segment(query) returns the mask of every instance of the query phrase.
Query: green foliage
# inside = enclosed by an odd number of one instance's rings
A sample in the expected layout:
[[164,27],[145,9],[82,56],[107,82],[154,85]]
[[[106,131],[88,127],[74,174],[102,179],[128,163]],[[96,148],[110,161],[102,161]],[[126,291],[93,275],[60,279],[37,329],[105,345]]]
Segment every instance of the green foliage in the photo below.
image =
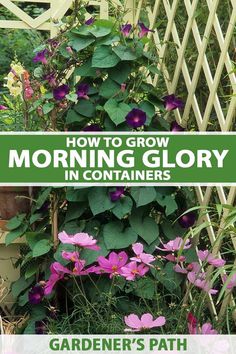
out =
[[89,205],[93,214],[93,215],[97,215],[101,213],[111,209],[115,207],[115,204],[111,202],[111,201],[108,194],[108,189],[106,188],[94,188],[90,190],[88,196]]
[[155,199],[156,195],[156,191],[154,187],[135,187],[131,189],[131,194],[135,201],[137,206],[138,207],[149,204],[150,203]]
[[131,228],[130,227],[124,228],[124,225],[119,221],[114,221],[116,222],[111,222],[105,225],[104,228],[104,240],[107,248],[111,250],[112,249],[121,249],[126,248],[137,241],[138,236],[136,232]]
[[26,231],[28,227],[27,224],[21,224],[20,226],[13,230],[8,233],[5,240],[6,246],[10,245],[13,242],[20,237],[22,237]]
[[117,102],[116,100],[111,98],[107,102],[104,106],[105,111],[106,111],[113,122],[117,125],[124,122],[125,120],[126,115],[130,112],[130,108],[127,104],[120,102],[122,103]]
[[[10,66],[11,62],[15,59],[15,54],[17,57],[25,66],[29,70],[33,70],[34,66],[32,59],[32,50],[28,49],[39,45],[42,40],[42,37],[38,31],[26,30],[22,30],[0,29],[0,44],[1,48],[0,65],[0,78],[1,84],[9,71],[10,71]],[[7,34],[7,40],[5,39]]]
[[36,258],[46,254],[51,250],[51,246],[50,240],[45,239],[41,239],[43,240],[38,241],[34,247],[33,250],[33,257]]
[[116,66],[119,62],[120,60],[118,56],[111,50],[113,49],[107,46],[101,46],[96,49],[95,49],[92,60],[92,67],[95,68],[105,68],[103,69],[110,68]]
[[147,214],[148,209],[146,208],[140,207],[142,208],[137,208],[132,214],[130,218],[130,223],[132,227],[145,242],[150,246],[153,242],[158,240],[159,232],[159,227],[155,220]]

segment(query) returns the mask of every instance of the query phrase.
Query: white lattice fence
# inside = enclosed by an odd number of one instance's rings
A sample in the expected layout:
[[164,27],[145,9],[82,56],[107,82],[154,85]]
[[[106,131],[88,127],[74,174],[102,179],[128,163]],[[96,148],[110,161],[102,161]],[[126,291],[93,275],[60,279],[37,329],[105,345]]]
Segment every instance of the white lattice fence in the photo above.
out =
[[[236,70],[233,71],[233,63],[236,59],[235,51],[236,45],[236,0],[128,0],[124,1],[114,0],[109,1],[101,0],[99,1],[88,1],[102,18],[108,18],[110,11],[115,6],[125,7],[127,11],[125,19],[135,25],[140,19],[144,20],[149,27],[155,29],[155,33],[150,35],[156,48],[160,61],[159,65],[164,75],[164,79],[158,75],[149,78],[155,85],[164,84],[168,93],[176,93],[184,98],[186,102],[185,108],[182,112],[177,110],[174,114],[178,122],[186,127],[202,131],[212,130],[223,131],[235,130],[234,123],[236,112]],[[26,0],[24,2],[48,4],[49,8],[41,15],[34,20],[16,5],[22,0],[0,0],[0,5],[5,6],[17,19],[9,21],[0,19],[0,28],[36,29],[50,31],[52,37],[57,31],[56,23],[72,5],[73,0]],[[236,188],[212,187],[197,187],[196,192],[198,200],[201,206],[208,205],[213,197],[219,199],[222,204],[236,205]],[[220,253],[220,243],[216,242],[217,232],[210,225],[207,230],[210,242],[214,247],[214,253]],[[212,312],[216,316],[222,316],[225,312],[228,303],[223,303],[222,307],[217,312],[213,299],[209,297],[209,302]],[[224,219],[227,214],[226,210],[219,225],[224,228]],[[232,237],[232,246],[236,251],[236,241]],[[204,219],[209,222],[211,215],[207,214]]]

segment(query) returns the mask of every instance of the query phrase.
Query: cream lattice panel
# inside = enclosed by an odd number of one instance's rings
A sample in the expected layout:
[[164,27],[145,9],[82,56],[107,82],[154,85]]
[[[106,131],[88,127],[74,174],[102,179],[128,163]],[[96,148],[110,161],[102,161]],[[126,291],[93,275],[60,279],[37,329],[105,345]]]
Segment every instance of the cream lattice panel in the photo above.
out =
[[[228,9],[222,8],[222,0],[107,0],[88,1],[89,5],[93,5],[103,18],[108,18],[111,7],[124,6],[127,11],[125,20],[137,25],[139,19],[143,17],[149,21],[149,28],[155,28],[160,23],[154,33],[149,35],[155,45],[160,61],[159,65],[164,75],[166,88],[169,94],[176,92],[179,95],[185,95],[186,104],[183,112],[175,111],[175,116],[178,122],[186,126],[193,126],[200,131],[214,130],[223,131],[229,131],[233,129],[236,112],[236,74],[233,70],[233,60],[236,61],[235,54],[236,40],[235,36],[236,26],[236,0],[228,0]],[[63,17],[67,10],[71,7],[73,0],[23,0],[28,3],[49,3],[51,8],[34,20],[16,5],[22,0],[0,0],[0,5],[4,6],[20,20],[14,21],[0,21],[0,27],[5,28],[34,29],[51,31],[51,36],[56,35],[57,29],[54,22]],[[236,205],[236,188],[212,187],[197,187],[196,192],[199,203],[202,207],[208,205],[212,199],[218,198],[222,204]],[[208,300],[212,314],[220,319],[225,313],[227,307],[228,297],[234,306],[234,299],[227,296],[220,309],[216,305],[214,299],[209,296]],[[221,243],[217,237],[217,231],[210,225],[207,232],[215,253],[220,255]],[[170,40],[178,45],[174,50],[174,68],[170,66],[169,60],[173,53],[170,48]],[[202,10],[206,13],[206,22],[200,26],[197,13]],[[178,18],[180,12],[185,16],[184,29],[180,30],[180,24]],[[218,49],[217,57],[212,62],[210,45]],[[202,91],[207,90],[203,104],[199,96],[199,86]],[[156,85],[161,82],[161,78],[157,75],[149,79]],[[188,48],[190,43],[193,43],[193,54],[194,58],[190,57]],[[227,92],[222,91],[220,82],[226,80]],[[220,227],[224,227],[224,219],[227,214],[226,209],[220,223]],[[206,213],[205,221],[211,222],[211,216]],[[236,249],[236,241],[232,237],[232,248]],[[220,16],[223,10],[224,16]],[[200,86],[204,83],[204,89]]]
[[[223,131],[231,131],[236,113],[236,75],[233,71],[233,58],[234,50],[233,36],[236,26],[236,0],[229,0],[229,9],[231,13],[227,22],[227,29],[222,31],[221,23],[218,15],[220,0],[171,0],[161,0],[151,1],[143,0],[109,1],[102,0],[98,1],[89,1],[89,4],[99,9],[100,16],[104,18],[109,17],[109,6],[121,6],[125,2],[125,8],[130,10],[126,15],[126,20],[136,23],[145,11],[151,28],[155,28],[163,15],[167,20],[162,37],[158,28],[155,33],[150,35],[155,43],[160,60],[160,66],[164,74],[166,86],[169,93],[178,92],[178,87],[184,79],[186,104],[183,112],[176,111],[175,114],[178,121],[186,126],[189,120],[195,121],[198,130],[205,131],[212,128]],[[0,28],[22,28],[45,30],[49,30],[52,36],[56,34],[57,28],[55,22],[62,17],[71,6],[74,0],[42,0],[36,1],[28,0],[24,2],[50,4],[50,8],[38,17],[33,19],[16,5],[23,0],[0,0],[0,4],[5,7],[20,20],[13,21],[0,20]],[[174,73],[171,78],[168,65],[164,62],[169,54],[169,42],[171,38],[177,45],[176,49],[177,53]],[[186,60],[186,49],[190,40],[190,35],[193,39],[197,54],[192,75],[189,71],[189,60]],[[204,31],[200,34],[196,12],[205,3],[209,12]],[[212,62],[209,62],[209,39],[214,35],[214,45],[219,48],[220,54],[213,72],[212,67]],[[202,74],[209,94],[203,106],[196,93]],[[176,18],[180,6],[186,13],[186,24],[184,33],[179,34],[179,28]],[[223,104],[221,96],[225,93],[218,92],[220,81],[224,79],[225,73],[228,79],[227,84],[227,90],[231,95],[225,95]],[[159,78],[157,74],[153,79],[154,84],[157,85]]]
[[5,28],[28,29],[33,29],[50,31],[52,37],[57,33],[57,28],[54,23],[59,19],[63,17],[72,4],[74,0],[40,0],[36,1],[24,0],[23,2],[35,3],[40,4],[49,4],[51,7],[42,14],[36,18],[33,18],[27,14],[20,8],[16,5],[23,0],[0,0],[0,4],[9,10],[12,14],[18,18],[18,20],[0,20],[0,28]]

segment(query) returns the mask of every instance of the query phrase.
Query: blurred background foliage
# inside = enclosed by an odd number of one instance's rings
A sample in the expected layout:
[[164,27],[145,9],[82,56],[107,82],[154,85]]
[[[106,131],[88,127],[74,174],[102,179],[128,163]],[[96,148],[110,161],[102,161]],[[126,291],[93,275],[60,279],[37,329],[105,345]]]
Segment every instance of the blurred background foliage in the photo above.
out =
[[[16,56],[29,70],[33,70],[34,66],[32,62],[33,52],[34,48],[41,44],[42,41],[48,34],[41,31],[24,30],[8,29],[0,29],[0,46],[1,50],[0,61],[0,80],[1,92],[3,89],[3,80],[9,71],[10,65]],[[21,2],[17,4],[21,8],[29,15],[34,18],[38,16],[48,8],[48,4],[34,4]],[[4,6],[0,6],[0,20],[16,20],[16,17],[7,10]]]

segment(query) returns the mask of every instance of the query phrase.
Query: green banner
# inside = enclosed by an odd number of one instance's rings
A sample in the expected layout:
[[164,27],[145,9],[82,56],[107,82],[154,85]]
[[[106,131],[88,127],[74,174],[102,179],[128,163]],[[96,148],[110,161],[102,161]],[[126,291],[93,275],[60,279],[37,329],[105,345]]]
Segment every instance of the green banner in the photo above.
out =
[[90,185],[166,185],[225,184],[236,185],[236,134],[232,133],[225,134],[213,133],[202,134],[180,133],[176,134],[170,133],[92,133],[0,133],[0,185]]

